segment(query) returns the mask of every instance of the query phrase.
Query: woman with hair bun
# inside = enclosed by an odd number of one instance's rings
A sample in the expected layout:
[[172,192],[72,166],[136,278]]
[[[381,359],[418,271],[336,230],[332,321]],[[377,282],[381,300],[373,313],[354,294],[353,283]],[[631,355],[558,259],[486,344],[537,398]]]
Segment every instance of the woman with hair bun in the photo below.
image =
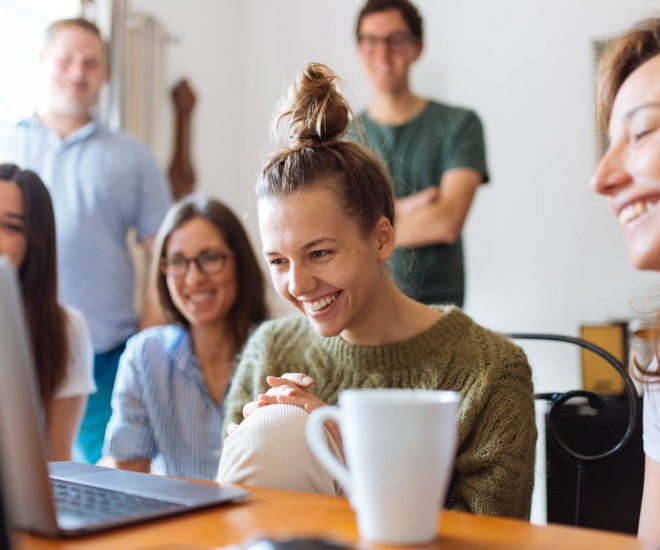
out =
[[[304,314],[266,322],[258,328],[245,346],[227,401],[228,436],[224,444],[218,480],[336,495],[341,491],[319,466],[305,444],[304,427],[308,413],[325,404],[335,404],[339,390],[347,388],[408,388],[456,390],[461,393],[458,452],[447,507],[480,513],[528,518],[532,488],[536,434],[531,373],[524,353],[505,337],[480,327],[455,306],[426,306],[406,296],[394,283],[387,262],[395,248],[394,205],[391,181],[382,163],[363,146],[344,139],[352,112],[336,86],[336,77],[328,67],[314,62],[308,65],[293,85],[276,126],[284,144],[264,167],[256,189],[263,251],[277,293]],[[341,437],[335,428],[336,453],[341,453]]]

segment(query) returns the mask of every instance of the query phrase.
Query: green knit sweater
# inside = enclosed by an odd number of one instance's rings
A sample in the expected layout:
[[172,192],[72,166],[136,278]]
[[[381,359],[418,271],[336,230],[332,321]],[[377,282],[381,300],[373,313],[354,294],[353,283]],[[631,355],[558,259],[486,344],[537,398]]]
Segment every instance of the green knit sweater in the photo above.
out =
[[529,512],[533,485],[536,434],[533,389],[530,367],[522,350],[501,335],[480,327],[459,309],[451,306],[440,308],[445,314],[427,330],[406,341],[382,346],[363,346],[350,344],[338,336],[329,338],[318,335],[304,316],[289,317],[266,322],[257,329],[245,346],[226,401],[225,423],[242,421],[242,406],[267,390],[266,375],[278,376],[286,372],[303,372],[316,380],[310,390],[325,403],[336,404],[338,391],[348,388],[413,388],[457,390],[462,396],[459,418],[459,437],[455,467],[446,507],[484,514],[501,515],[527,519]]

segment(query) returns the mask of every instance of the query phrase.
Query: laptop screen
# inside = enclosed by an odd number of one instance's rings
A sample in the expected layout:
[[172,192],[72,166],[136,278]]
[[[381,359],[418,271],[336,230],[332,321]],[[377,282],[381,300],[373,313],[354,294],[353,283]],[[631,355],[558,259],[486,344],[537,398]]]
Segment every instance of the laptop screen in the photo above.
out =
[[2,382],[0,386],[0,468],[12,527],[28,527],[35,524],[44,525],[55,533],[57,529],[48,475],[35,370],[33,363],[18,281],[13,267],[6,258],[0,256],[0,378]]

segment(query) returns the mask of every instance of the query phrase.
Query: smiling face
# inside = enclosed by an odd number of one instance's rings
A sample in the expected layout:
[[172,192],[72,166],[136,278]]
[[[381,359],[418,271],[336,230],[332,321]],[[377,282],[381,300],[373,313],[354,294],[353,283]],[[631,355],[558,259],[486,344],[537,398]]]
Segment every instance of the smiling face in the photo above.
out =
[[639,269],[660,270],[660,165],[660,55],[656,55],[636,69],[623,83],[614,102],[609,126],[610,146],[597,168],[591,183],[595,191],[608,197],[610,205],[622,225],[631,264]]
[[328,185],[316,186],[284,199],[264,198],[259,202],[259,223],[264,252],[274,286],[279,295],[305,314],[319,334],[329,337],[340,334],[349,342],[360,343],[369,337],[372,327],[376,324],[380,296],[389,275],[385,263],[392,252],[394,239],[389,222],[383,216],[370,235],[364,235],[356,222],[345,214],[336,191]]
[[223,268],[219,273],[208,275],[199,270],[195,262],[189,262],[186,274],[180,277],[168,275],[165,280],[173,303],[189,323],[193,332],[196,327],[220,325],[225,322],[235,302],[237,294],[237,280],[236,267],[232,251],[221,234],[212,223],[201,217],[195,217],[174,230],[166,242],[166,258],[182,257],[188,259],[196,258],[202,253],[222,253],[228,256]]
[[26,233],[24,199],[20,188],[15,182],[11,181],[0,180],[0,254],[8,258],[17,271],[21,268],[27,254],[27,237]]
[[[375,90],[385,93],[396,93],[408,88],[408,75],[410,67],[420,56],[422,49],[421,42],[410,39],[402,41],[397,39],[403,37],[410,38],[410,29],[399,9],[390,9],[365,15],[360,23],[359,34],[361,38],[358,45],[358,53],[370,81]],[[386,43],[385,39],[389,39],[391,43]]]
[[100,91],[108,76],[105,58],[104,46],[101,39],[90,31],[73,25],[69,25],[57,30],[50,42],[46,46],[42,55],[42,63],[48,94],[48,108],[60,115],[83,117],[89,116],[91,110],[98,102]]

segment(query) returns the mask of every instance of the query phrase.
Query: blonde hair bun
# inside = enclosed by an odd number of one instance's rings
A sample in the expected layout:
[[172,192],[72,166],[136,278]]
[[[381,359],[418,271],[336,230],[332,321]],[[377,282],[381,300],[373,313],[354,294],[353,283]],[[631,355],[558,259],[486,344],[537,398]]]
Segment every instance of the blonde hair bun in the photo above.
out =
[[281,144],[294,150],[306,147],[319,147],[338,141],[348,130],[351,113],[351,109],[337,87],[338,78],[330,68],[323,64],[313,62],[308,64],[292,84],[284,100],[282,112],[277,120],[275,128],[276,136]]

